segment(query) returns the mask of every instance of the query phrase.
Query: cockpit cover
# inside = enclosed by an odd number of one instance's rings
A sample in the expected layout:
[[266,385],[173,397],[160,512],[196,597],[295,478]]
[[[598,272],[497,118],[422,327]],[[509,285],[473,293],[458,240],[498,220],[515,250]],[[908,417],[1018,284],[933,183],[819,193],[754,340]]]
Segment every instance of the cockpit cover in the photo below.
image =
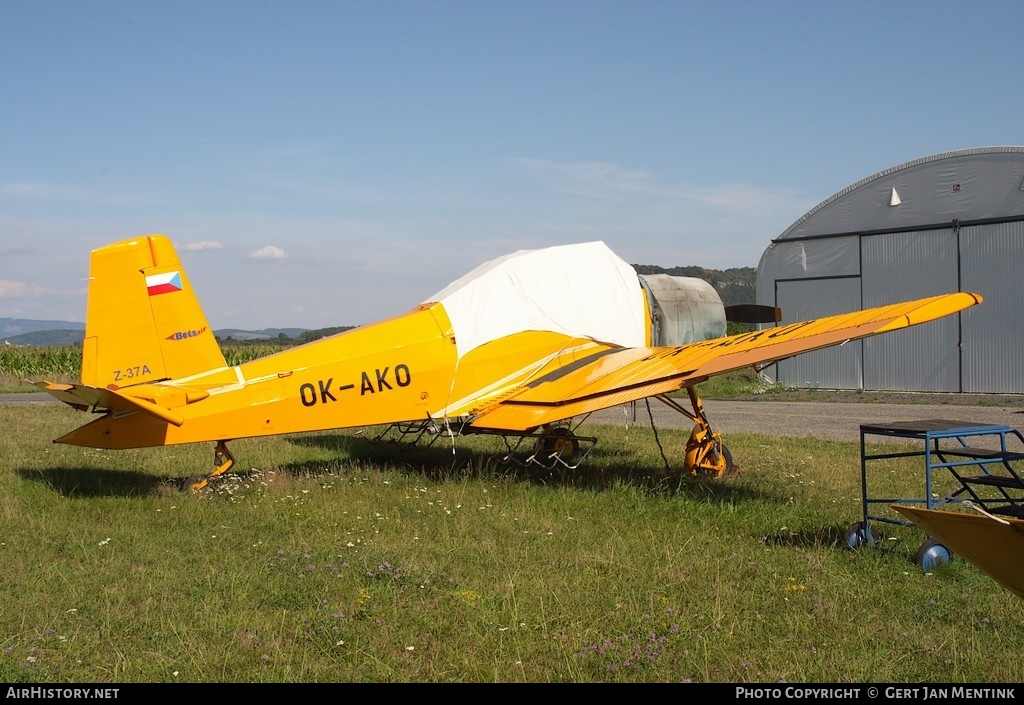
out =
[[550,331],[627,347],[645,346],[646,329],[643,293],[635,270],[611,251],[602,241],[532,250],[522,250],[487,262],[450,284],[424,303],[438,302],[443,305],[454,330],[459,357],[488,342],[523,331]]

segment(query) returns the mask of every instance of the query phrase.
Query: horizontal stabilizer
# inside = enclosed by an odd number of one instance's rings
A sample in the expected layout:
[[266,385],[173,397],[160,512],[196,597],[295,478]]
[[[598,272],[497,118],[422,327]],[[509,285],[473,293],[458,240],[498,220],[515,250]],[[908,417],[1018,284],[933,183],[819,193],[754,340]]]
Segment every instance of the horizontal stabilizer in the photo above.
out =
[[60,401],[82,411],[107,411],[115,413],[142,412],[158,418],[175,426],[181,426],[184,422],[184,418],[172,409],[202,400],[208,396],[207,391],[156,384],[149,384],[117,390],[113,389],[103,389],[86,385],[58,384],[44,381],[33,384]]

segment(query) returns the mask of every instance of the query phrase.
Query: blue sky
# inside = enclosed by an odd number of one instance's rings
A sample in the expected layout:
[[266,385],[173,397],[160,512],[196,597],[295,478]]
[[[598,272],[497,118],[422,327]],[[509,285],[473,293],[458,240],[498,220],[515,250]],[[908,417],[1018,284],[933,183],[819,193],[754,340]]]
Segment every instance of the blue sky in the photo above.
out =
[[851,183],[906,161],[956,149],[1024,143],[1024,4],[1020,0],[850,3],[521,0],[229,1],[180,2],[0,0],[0,317],[84,321],[89,250],[113,241],[158,231],[173,239],[213,328],[358,325],[405,312],[481,262],[515,250],[602,239],[628,263],[666,266],[756,267],[766,246],[805,212]]

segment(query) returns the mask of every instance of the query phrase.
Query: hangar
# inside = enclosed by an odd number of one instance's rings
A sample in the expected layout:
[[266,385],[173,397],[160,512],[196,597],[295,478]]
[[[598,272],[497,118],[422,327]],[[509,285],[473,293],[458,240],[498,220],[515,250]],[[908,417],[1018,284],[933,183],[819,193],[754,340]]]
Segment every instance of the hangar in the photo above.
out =
[[948,319],[791,358],[763,371],[769,379],[785,386],[803,388],[968,393],[1024,393],[1024,145],[959,150],[926,157],[889,168],[853,184],[814,207],[770,243],[757,267],[757,303],[781,308],[783,324],[953,291],[981,293],[985,302]]

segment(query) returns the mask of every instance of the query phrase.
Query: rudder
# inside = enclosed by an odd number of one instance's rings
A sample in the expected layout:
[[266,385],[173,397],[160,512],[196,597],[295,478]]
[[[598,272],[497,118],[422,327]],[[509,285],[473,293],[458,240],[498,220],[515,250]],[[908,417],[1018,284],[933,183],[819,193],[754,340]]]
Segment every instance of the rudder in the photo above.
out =
[[124,240],[93,250],[91,254],[85,336],[82,363],[82,384],[98,387],[123,387],[141,383],[180,378],[226,366],[223,355],[173,246],[166,236],[154,234]]

